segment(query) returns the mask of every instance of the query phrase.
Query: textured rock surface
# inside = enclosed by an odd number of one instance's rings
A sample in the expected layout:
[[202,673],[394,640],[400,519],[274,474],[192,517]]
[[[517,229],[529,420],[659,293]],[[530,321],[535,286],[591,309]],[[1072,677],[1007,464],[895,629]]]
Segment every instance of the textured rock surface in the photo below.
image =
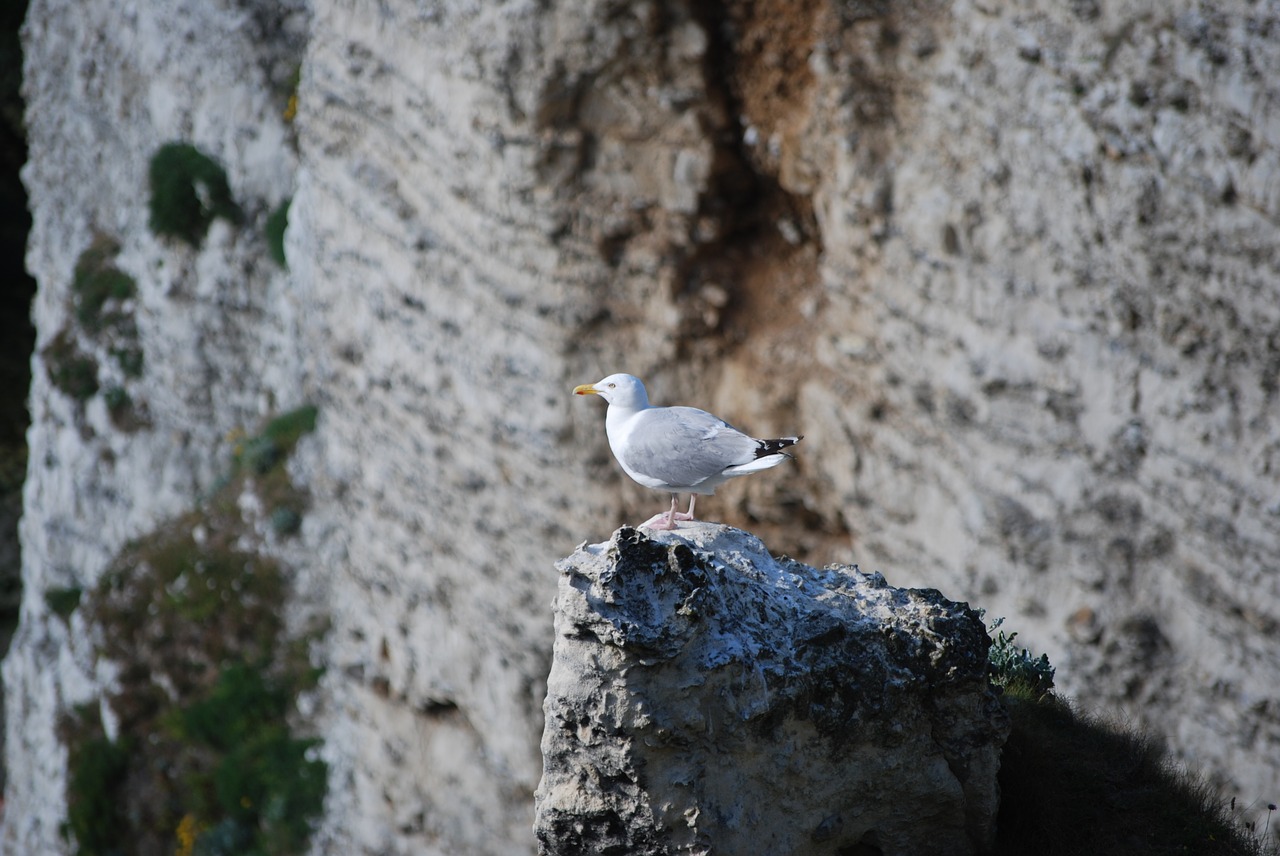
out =
[[[60,853],[68,847],[58,830],[65,821],[66,752],[56,735],[59,721],[71,708],[96,696],[111,670],[95,660],[83,620],[56,616],[44,598],[51,589],[90,588],[120,545],[191,506],[226,468],[228,431],[253,425],[271,410],[300,402],[293,347],[302,343],[291,328],[287,279],[267,257],[258,226],[267,212],[289,193],[296,161],[281,114],[280,77],[288,77],[287,49],[299,50],[306,24],[302,4],[272,4],[270,11],[216,4],[86,4],[36,0],[30,6],[24,36],[29,161],[23,173],[34,217],[26,264],[40,286],[32,309],[37,335],[30,400],[29,463],[21,525],[23,588],[19,628],[4,663],[7,777],[1,851],[12,854]],[[125,431],[113,422],[101,393],[81,404],[53,386],[42,350],[61,330],[74,329],[70,287],[77,259],[99,234],[122,245],[115,264],[138,283],[131,308],[144,358],[140,379],[124,378],[107,349],[79,331],[75,333],[98,363],[102,385],[123,384],[145,424]],[[248,223],[242,231],[217,222],[199,253],[158,240],[147,230],[148,160],[161,143],[188,138],[225,165]]]
[[[982,605],[1055,659],[1061,684],[1091,704],[1119,707],[1251,805],[1280,791],[1278,469],[1280,170],[1280,14],[1273,3],[995,3],[653,2],[380,4],[33,0],[24,39],[31,160],[24,174],[35,218],[27,263],[40,284],[34,311],[41,349],[68,323],[71,270],[97,231],[120,240],[119,267],[138,281],[135,314],[146,366],[127,390],[149,418],[142,430],[121,431],[98,395],[82,409],[52,386],[42,357],[34,359],[29,469],[24,493],[22,626],[7,661],[6,852],[59,852],[64,758],[53,725],[60,711],[96,693],[104,679],[77,626],[49,613],[46,589],[91,585],[120,544],[192,505],[224,468],[230,431],[308,399],[320,405],[320,424],[290,465],[314,498],[296,549],[304,590],[333,614],[316,721],[334,777],[319,852],[528,853],[551,633],[546,568],[583,534],[650,516],[655,497],[623,481],[609,457],[598,412],[568,398],[572,385],[623,369],[645,377],[656,401],[699,404],[760,431],[805,432],[805,452],[785,477],[727,486],[703,511],[762,533],[774,547],[816,563],[855,560]],[[198,253],[155,240],[146,229],[146,161],[156,146],[188,138],[222,162],[248,221],[239,230],[219,221]],[[268,260],[259,224],[291,193],[287,273]],[[297,120],[281,118],[300,63]]]
[[992,846],[999,798],[996,775],[1009,722],[987,679],[987,634],[979,615],[932,590],[900,590],[853,567],[814,568],[772,557],[756,537],[727,526],[701,524],[650,536],[623,526],[607,543],[584,546],[562,562],[556,606],[556,647],[548,684],[541,781],[535,827],[543,853],[841,853],[864,844],[885,853],[970,853]]
[[932,590],[905,590],[849,566],[820,570],[770,556],[759,539],[731,527],[697,523],[674,533],[647,534],[624,526],[606,543],[581,547],[558,565],[561,575],[555,606],[556,639],[545,707],[544,774],[538,790],[535,828],[543,854],[620,853],[837,854],[865,845],[887,854],[962,854],[990,847],[999,798],[996,774],[1009,720],[987,679],[987,637],[980,615]]
[[[945,6],[909,5],[844,30],[840,49],[827,42],[811,115],[835,163],[813,187],[822,234],[823,332],[814,336],[798,399],[813,481],[805,505],[849,527],[852,555],[865,566],[912,570],[906,582],[934,585],[1005,616],[1058,665],[1062,689],[1165,734],[1178,757],[1225,783],[1249,805],[1280,793],[1280,650],[1271,642],[1280,626],[1280,503],[1280,386],[1280,92],[1280,10],[1273,4],[1033,3],[1017,7],[963,2]],[[876,119],[840,118],[839,103]]]

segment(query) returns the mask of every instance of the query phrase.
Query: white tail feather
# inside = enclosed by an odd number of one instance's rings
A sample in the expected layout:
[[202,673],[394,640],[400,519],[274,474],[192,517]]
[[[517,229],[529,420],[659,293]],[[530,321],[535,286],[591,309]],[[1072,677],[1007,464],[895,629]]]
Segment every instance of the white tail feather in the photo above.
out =
[[723,472],[724,476],[730,477],[741,476],[771,468],[791,459],[789,455],[782,453],[777,453],[759,458],[747,463],[726,468]]

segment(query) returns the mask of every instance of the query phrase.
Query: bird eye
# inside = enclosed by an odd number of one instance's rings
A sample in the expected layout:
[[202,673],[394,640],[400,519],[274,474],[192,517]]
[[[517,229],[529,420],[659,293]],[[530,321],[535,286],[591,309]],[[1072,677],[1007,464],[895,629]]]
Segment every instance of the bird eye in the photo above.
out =
[[616,384],[614,383],[609,383],[608,386],[611,390],[612,389],[616,388]]

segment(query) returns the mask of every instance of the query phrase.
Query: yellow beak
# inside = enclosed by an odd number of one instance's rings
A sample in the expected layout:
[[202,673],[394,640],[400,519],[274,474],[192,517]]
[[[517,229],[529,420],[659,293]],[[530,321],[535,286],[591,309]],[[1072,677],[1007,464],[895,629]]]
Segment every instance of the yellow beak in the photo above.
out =
[[574,388],[573,393],[576,395],[580,395],[599,394],[599,391],[595,389],[593,385],[589,384],[583,384]]

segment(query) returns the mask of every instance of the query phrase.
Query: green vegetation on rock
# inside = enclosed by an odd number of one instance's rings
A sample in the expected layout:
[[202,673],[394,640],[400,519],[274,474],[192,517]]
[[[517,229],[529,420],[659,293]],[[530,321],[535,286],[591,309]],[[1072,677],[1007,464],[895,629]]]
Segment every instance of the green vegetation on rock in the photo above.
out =
[[64,619],[69,618],[81,602],[83,591],[78,587],[56,587],[45,590],[45,603],[52,612]]
[[127,344],[123,346],[111,349],[110,353],[114,357],[122,372],[129,378],[136,378],[141,376],[144,358],[143,351],[135,344]]
[[989,630],[998,632],[989,650],[992,683],[1006,690],[1037,698],[1050,692],[1054,686],[1055,670],[1044,653],[1034,658],[1026,648],[1020,648],[1014,644],[1018,632],[1007,635],[1000,628],[1005,619],[1001,618],[994,621]]
[[155,235],[179,239],[194,247],[200,246],[213,220],[219,216],[234,224],[241,221],[243,215],[232,197],[225,172],[219,164],[190,143],[172,142],[161,146],[151,160],[149,174],[151,196],[149,226]]
[[288,576],[279,563],[255,550],[258,522],[247,520],[237,501],[245,490],[269,490],[289,497],[290,508],[305,509],[305,496],[290,484],[282,461],[315,421],[315,408],[301,408],[268,423],[258,438],[268,438],[280,455],[264,475],[241,466],[195,510],[126,545],[82,602],[85,618],[97,627],[98,653],[118,666],[118,678],[103,700],[119,725],[114,740],[107,738],[96,715],[97,702],[65,716],[62,729],[70,754],[67,834],[77,854],[144,853],[268,855],[304,853],[313,822],[321,810],[326,787],[327,767],[316,755],[317,740],[296,735],[291,720],[298,696],[314,687],[320,673],[309,663],[308,648],[321,628],[297,636],[287,633],[281,608],[290,594]]
[[[132,311],[126,302],[136,294],[135,280],[115,266],[121,245],[109,236],[99,234],[78,258],[71,285],[71,308],[75,323],[63,327],[42,352],[54,387],[81,403],[93,397],[100,389],[100,364],[95,355],[105,350],[115,361],[126,378],[133,379],[141,376],[144,357]],[[117,384],[108,387],[104,395],[113,424],[123,430],[135,430],[146,424],[145,417],[135,411],[132,398],[124,387]]]
[[298,531],[301,525],[301,514],[296,510],[287,506],[281,506],[274,509],[270,517],[272,529],[279,535],[290,535]]
[[292,199],[285,199],[278,207],[274,209],[268,217],[265,224],[265,235],[269,252],[273,260],[282,267],[287,268],[287,262],[284,245],[284,235],[288,222],[288,213]]
[[115,316],[103,317],[104,309],[109,300],[121,302],[134,296],[136,289],[134,278],[116,268],[114,261],[120,249],[119,244],[109,237],[99,236],[81,255],[77,262],[72,283],[72,289],[76,318],[86,331],[97,332],[104,324],[117,320]]
[[81,739],[69,743],[68,774],[68,816],[62,832],[76,842],[78,856],[116,856],[123,853],[126,825],[116,800],[126,781],[131,747],[127,740],[111,741],[104,735],[99,709],[95,704],[79,707],[69,722],[75,722]]
[[95,395],[99,389],[97,361],[80,348],[71,332],[64,328],[46,346],[41,353],[47,366],[51,382],[61,392],[78,401],[85,401]]

